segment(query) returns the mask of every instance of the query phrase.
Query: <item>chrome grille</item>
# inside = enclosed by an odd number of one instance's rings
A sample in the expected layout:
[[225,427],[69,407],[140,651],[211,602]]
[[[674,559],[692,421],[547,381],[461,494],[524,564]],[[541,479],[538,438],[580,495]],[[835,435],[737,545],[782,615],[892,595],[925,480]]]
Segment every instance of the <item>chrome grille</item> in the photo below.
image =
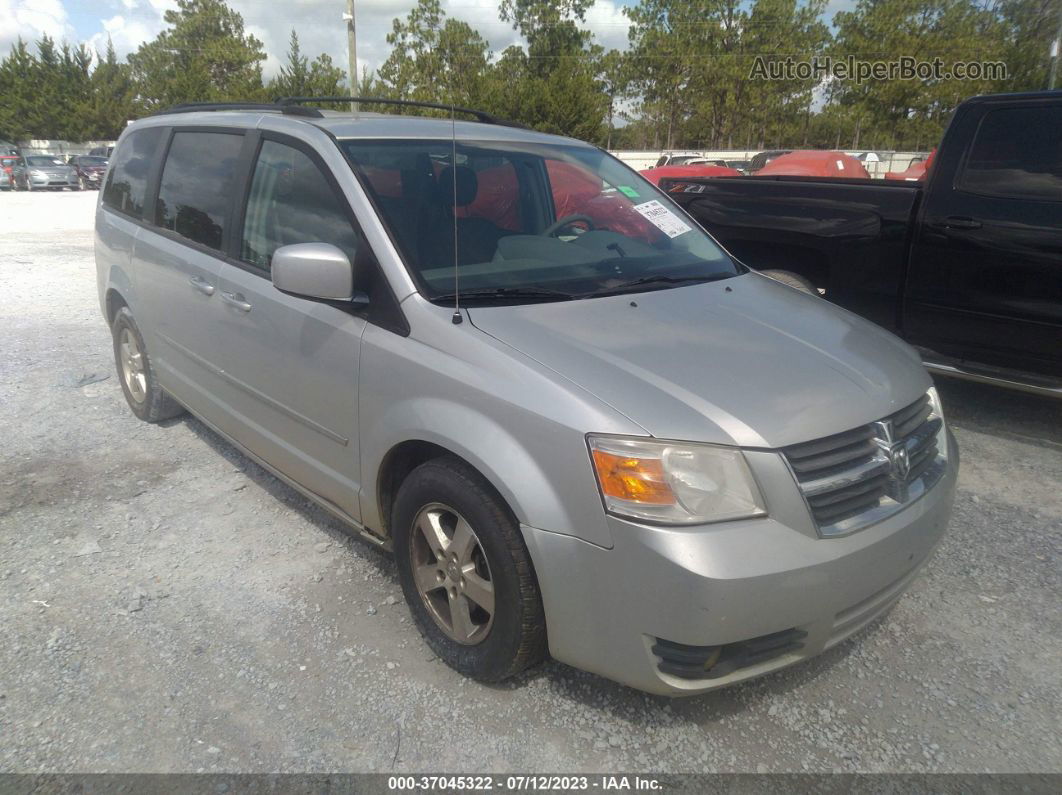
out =
[[934,415],[927,395],[879,421],[821,439],[786,447],[782,451],[795,477],[822,536],[846,534],[888,516],[919,497],[939,479],[946,463],[937,442],[943,426],[942,420]]

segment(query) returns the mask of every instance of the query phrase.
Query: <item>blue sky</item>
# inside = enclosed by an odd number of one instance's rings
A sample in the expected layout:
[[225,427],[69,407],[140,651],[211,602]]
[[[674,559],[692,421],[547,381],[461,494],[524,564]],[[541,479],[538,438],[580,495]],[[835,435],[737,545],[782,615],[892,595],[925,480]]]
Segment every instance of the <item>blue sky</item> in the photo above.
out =
[[[0,0],[0,53],[5,53],[18,36],[31,41],[46,33],[60,40],[85,41],[102,51],[109,35],[122,56],[135,49],[139,44],[154,37],[164,26],[163,11],[176,6],[175,0]],[[312,55],[326,51],[339,64],[346,65],[346,36],[341,14],[346,6],[342,0],[228,0],[230,6],[241,12],[248,30],[264,42],[269,58],[264,68],[268,76],[274,73],[284,57],[291,28],[297,29],[305,53]],[[378,66],[389,50],[384,39],[395,17],[404,17],[415,4],[415,0],[356,0],[359,50],[359,72]],[[467,21],[485,37],[496,52],[519,40],[508,24],[498,21],[498,0],[442,0],[447,14]],[[621,8],[634,0],[597,0],[587,15],[587,25],[602,46],[624,48],[627,41],[627,22]],[[826,19],[832,18],[833,11],[852,6],[855,0],[830,0]]]

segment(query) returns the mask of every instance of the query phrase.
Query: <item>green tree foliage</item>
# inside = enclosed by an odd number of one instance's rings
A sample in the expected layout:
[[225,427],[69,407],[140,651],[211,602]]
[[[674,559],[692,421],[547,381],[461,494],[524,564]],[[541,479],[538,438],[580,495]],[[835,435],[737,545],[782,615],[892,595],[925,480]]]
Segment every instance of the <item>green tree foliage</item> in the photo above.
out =
[[998,35],[1002,42],[1001,47],[1009,72],[1009,79],[998,84],[996,88],[1001,91],[1036,90],[1046,88],[1050,64],[1050,45],[1057,33],[1059,24],[1059,0],[995,0],[989,8],[999,21]]
[[757,148],[799,135],[808,117],[815,80],[750,80],[757,57],[776,60],[788,57],[804,61],[823,51],[829,39],[829,31],[820,20],[825,0],[756,0],[750,5],[739,0],[644,0],[627,11],[631,21],[631,72],[638,75],[646,133],[653,134],[650,143],[667,148],[686,146]]
[[[631,22],[629,50],[604,52],[586,26],[591,0],[500,0],[499,14],[524,40],[496,54],[472,25],[446,16],[440,0],[421,0],[405,18],[395,20],[387,39],[392,51],[376,73],[362,74],[355,94],[448,103],[484,109],[546,132],[565,134],[614,148],[929,148],[936,145],[952,110],[961,100],[976,93],[1044,88],[1051,63],[1048,53],[1058,25],[1059,0],[858,0],[852,9],[834,15],[832,31],[825,23],[826,0],[636,0],[624,9]],[[0,64],[0,139],[57,138],[80,140],[116,138],[128,120],[159,108],[190,101],[263,101],[279,96],[345,94],[349,77],[326,55],[306,56],[293,29],[286,63],[267,85],[262,80],[263,44],[245,31],[243,19],[222,0],[181,0],[165,14],[166,30],[121,62],[110,43],[103,54],[45,37],[31,44],[18,40]],[[909,56],[925,61],[1003,61],[1010,73],[1004,78],[846,81],[813,78],[749,79],[755,65],[828,56],[874,62]]]
[[609,105],[609,96],[602,90],[600,61],[602,54],[601,48],[594,46],[590,32],[579,27],[592,0],[503,0],[500,6],[500,19],[510,22],[528,43],[526,53],[520,56],[510,48],[504,53],[498,74],[510,82],[496,84],[495,95],[500,111],[506,115],[542,131],[562,134],[600,143],[607,137],[605,121]]
[[97,54],[97,65],[91,76],[89,98],[90,114],[85,135],[72,139],[109,140],[116,139],[128,120],[135,116],[135,88],[128,64],[119,62],[112,42],[108,40],[106,52],[102,57]]
[[612,141],[617,115],[621,114],[618,105],[628,98],[632,81],[632,76],[629,59],[620,51],[613,49],[601,55],[597,62],[599,71],[599,84],[608,101],[606,116],[606,135],[605,148],[612,148]]
[[335,66],[328,54],[321,54],[312,61],[302,54],[297,34],[293,28],[290,35],[290,39],[287,63],[281,67],[277,76],[270,81],[267,87],[267,93],[272,98],[299,96],[338,96],[345,93],[344,86],[347,82],[347,75],[344,70]]
[[151,42],[143,44],[129,59],[141,109],[148,112],[184,102],[231,100],[237,98],[251,100],[264,98],[261,66],[266,57],[262,42],[244,32],[243,18],[220,0],[177,0],[177,9],[165,11],[164,20],[170,26]]
[[438,0],[419,0],[418,4],[404,20],[395,19],[387,40],[393,50],[378,72],[386,97],[418,101],[450,103],[463,106],[480,106],[486,102],[489,92],[489,44],[466,23],[447,18]]
[[[837,30],[834,52],[867,61],[882,60],[907,55],[927,60],[938,58],[947,66],[962,61],[1003,60],[1005,54],[999,16],[983,6],[964,0],[859,0],[854,11],[838,13],[834,19]],[[832,86],[830,99],[848,110],[848,117],[854,126],[851,147],[895,148],[912,147],[923,149],[935,145],[952,110],[965,97],[997,89],[999,82],[946,79],[915,80],[899,78],[864,82],[861,86],[850,80]]]
[[40,116],[42,103],[48,99],[39,95],[37,81],[39,65],[24,41],[19,38],[8,55],[0,64],[0,138],[16,141],[37,136],[45,132],[44,119]]

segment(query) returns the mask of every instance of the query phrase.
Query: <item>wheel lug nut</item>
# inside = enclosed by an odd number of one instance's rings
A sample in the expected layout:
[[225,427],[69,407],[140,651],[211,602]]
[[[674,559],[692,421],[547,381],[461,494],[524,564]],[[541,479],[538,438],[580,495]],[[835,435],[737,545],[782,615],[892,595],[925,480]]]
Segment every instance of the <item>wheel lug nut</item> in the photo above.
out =
[[464,577],[463,576],[460,580],[459,584],[460,588],[464,589],[466,585],[466,582]]

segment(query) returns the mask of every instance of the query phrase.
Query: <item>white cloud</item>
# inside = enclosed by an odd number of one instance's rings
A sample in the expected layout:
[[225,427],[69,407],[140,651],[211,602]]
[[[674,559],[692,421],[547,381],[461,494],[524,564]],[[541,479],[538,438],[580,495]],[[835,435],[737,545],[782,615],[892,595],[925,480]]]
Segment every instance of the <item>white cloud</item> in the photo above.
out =
[[0,52],[6,53],[19,37],[30,44],[45,34],[57,40],[77,38],[71,26],[62,0],[0,0]]
[[[136,49],[140,44],[153,38],[161,28],[152,25],[150,21],[144,21],[136,17],[130,17],[120,14],[101,21],[102,29],[90,36],[88,40],[89,46],[102,55],[106,52],[108,38],[110,38],[120,58]],[[128,3],[132,0],[124,0]]]
[[624,13],[622,6],[613,0],[595,0],[594,5],[587,11],[585,24],[594,34],[596,42],[607,49],[625,50],[629,46],[628,33],[630,22]]

